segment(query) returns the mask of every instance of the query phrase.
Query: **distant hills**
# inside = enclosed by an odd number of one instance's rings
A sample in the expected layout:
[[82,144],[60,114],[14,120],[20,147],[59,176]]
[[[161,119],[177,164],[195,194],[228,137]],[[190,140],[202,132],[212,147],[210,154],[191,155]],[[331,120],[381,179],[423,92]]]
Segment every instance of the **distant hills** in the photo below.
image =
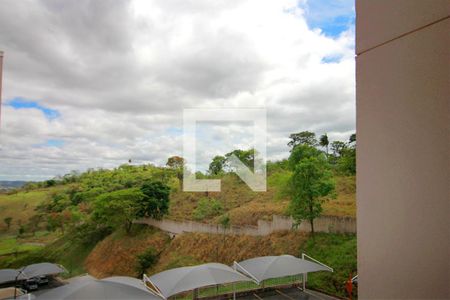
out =
[[24,181],[0,181],[0,189],[8,189],[19,188],[26,184],[28,182]]

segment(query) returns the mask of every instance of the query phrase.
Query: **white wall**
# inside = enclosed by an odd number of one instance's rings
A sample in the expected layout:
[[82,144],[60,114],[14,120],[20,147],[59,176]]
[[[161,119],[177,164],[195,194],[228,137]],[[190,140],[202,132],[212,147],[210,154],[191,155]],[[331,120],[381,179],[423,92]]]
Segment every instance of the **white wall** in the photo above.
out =
[[450,36],[449,1],[435,0],[358,0],[356,4],[357,14],[357,76],[356,80],[357,112],[357,208],[359,295],[361,299],[411,299],[450,298],[450,247],[449,150],[449,79],[450,61],[449,42]]

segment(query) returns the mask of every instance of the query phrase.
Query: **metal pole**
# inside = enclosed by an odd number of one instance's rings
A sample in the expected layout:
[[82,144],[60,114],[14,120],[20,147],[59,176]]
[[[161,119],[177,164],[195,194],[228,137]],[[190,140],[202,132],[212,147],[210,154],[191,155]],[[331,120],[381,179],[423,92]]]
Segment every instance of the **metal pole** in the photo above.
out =
[[17,282],[18,278],[22,273],[23,275],[23,271],[26,267],[22,270],[20,270],[15,278],[14,285],[14,299],[18,298],[17,297]]
[[[306,273],[303,273],[302,276],[302,282],[303,292],[307,291],[306,290]],[[305,254],[303,252],[302,254],[302,260],[306,259],[305,258]]]
[[306,277],[304,272],[302,275],[302,287],[304,292],[306,287],[306,281],[305,283]]
[[[233,300],[236,300],[236,285],[237,284],[233,283]],[[237,271],[236,264],[236,262],[234,262],[233,264],[233,268],[236,272]]]

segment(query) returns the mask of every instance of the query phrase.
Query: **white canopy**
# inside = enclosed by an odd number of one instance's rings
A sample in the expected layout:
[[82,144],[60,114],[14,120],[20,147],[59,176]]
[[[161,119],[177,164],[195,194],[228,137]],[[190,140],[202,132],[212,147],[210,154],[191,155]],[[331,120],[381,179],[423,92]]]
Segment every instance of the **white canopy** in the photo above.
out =
[[154,295],[147,289],[142,281],[131,277],[112,277],[98,280],[89,276],[84,276],[83,278],[78,278],[71,283],[51,290],[37,297],[37,300],[51,300],[55,299],[62,300],[89,300],[93,299],[98,300],[121,300],[125,299],[142,300],[160,300],[160,298]]
[[155,292],[166,299],[171,296],[182,292],[194,290],[200,288],[214,285],[232,283],[242,281],[252,281],[249,278],[237,272],[228,266],[217,263],[209,263],[201,265],[189,267],[185,267],[168,270],[154,275],[145,279],[155,288]]
[[4,283],[11,282],[15,281],[17,277],[17,280],[22,280],[26,279],[25,275],[20,273],[18,270],[12,269],[3,269],[1,270],[0,271],[0,284]]
[[266,256],[249,259],[235,264],[237,270],[251,277],[259,283],[267,279],[283,277],[319,271],[332,271],[332,269],[323,265],[311,261],[300,259],[290,255],[283,255],[279,256]]
[[37,263],[39,264],[34,264],[23,267],[19,269],[4,269],[0,270],[0,283],[12,282],[18,280],[23,280],[35,277],[40,276],[54,275],[66,272],[66,270],[61,266],[56,264],[50,263]]
[[45,262],[43,263],[32,264],[22,268],[18,270],[23,273],[29,278],[40,276],[43,276],[54,275],[66,272],[66,270],[60,265],[52,263]]

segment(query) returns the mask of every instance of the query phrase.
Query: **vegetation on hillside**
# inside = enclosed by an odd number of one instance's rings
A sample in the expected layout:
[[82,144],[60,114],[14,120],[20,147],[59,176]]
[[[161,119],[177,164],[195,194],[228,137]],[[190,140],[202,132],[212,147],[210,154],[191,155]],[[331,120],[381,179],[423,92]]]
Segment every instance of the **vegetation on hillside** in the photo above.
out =
[[317,233],[314,238],[308,239],[306,243],[302,245],[301,252],[305,253],[318,260],[328,265],[334,269],[334,273],[326,272],[319,272],[308,275],[308,287],[318,289],[328,293],[345,297],[348,296],[345,290],[345,283],[348,279],[357,274],[357,255],[356,234],[333,234]]
[[[3,233],[0,249],[6,255],[0,257],[0,267],[19,267],[27,264],[44,261],[61,263],[69,270],[70,276],[86,272],[98,277],[117,275],[139,276],[145,271],[153,273],[170,268],[205,262],[217,261],[229,264],[234,261],[262,255],[290,254],[299,255],[303,251],[340,270],[337,274],[312,277],[310,283],[312,287],[324,288],[330,292],[342,295],[340,281],[356,268],[356,248],[352,248],[354,244],[354,236],[346,236],[319,234],[313,240],[306,234],[293,231],[275,233],[266,237],[230,236],[223,233],[217,235],[193,233],[182,234],[172,240],[164,233],[146,226],[133,225],[133,220],[143,217],[166,218],[177,220],[191,220],[225,225],[255,225],[259,219],[269,220],[274,214],[292,215],[297,222],[304,220],[312,221],[321,214],[345,216],[355,216],[355,189],[354,178],[355,136],[350,137],[349,142],[329,142],[327,136],[321,136],[318,142],[313,132],[302,132],[291,135],[291,153],[289,159],[267,163],[268,189],[265,193],[253,192],[233,171],[229,157],[236,156],[252,169],[257,151],[236,149],[222,156],[216,156],[211,163],[208,172],[195,174],[203,178],[221,178],[222,191],[195,193],[182,191],[184,159],[178,156],[169,157],[166,167],[124,165],[111,170],[89,170],[83,173],[72,172],[64,176],[42,182],[27,183],[23,188],[0,195],[0,229]],[[331,249],[326,255],[320,251],[323,247]],[[345,259],[338,261],[339,255],[345,255]],[[37,245],[33,239],[39,240]]]
[[289,161],[293,174],[291,178],[291,185],[292,200],[289,206],[289,211],[293,218],[297,226],[304,220],[309,221],[312,234],[314,234],[314,219],[320,216],[323,210],[322,205],[326,197],[334,193],[335,185],[332,174],[330,170],[330,165],[325,155],[313,147],[306,144],[301,144],[292,149]]
[[[127,234],[122,230],[118,230],[97,244],[85,260],[84,266],[90,274],[98,278],[108,277],[114,275],[120,275],[136,277],[140,276],[142,272],[142,263],[148,262],[149,257],[148,252],[150,251],[157,256],[163,251],[170,242],[169,236],[161,231],[145,226],[140,226],[134,225],[131,234]],[[149,267],[154,265],[152,263]]]

